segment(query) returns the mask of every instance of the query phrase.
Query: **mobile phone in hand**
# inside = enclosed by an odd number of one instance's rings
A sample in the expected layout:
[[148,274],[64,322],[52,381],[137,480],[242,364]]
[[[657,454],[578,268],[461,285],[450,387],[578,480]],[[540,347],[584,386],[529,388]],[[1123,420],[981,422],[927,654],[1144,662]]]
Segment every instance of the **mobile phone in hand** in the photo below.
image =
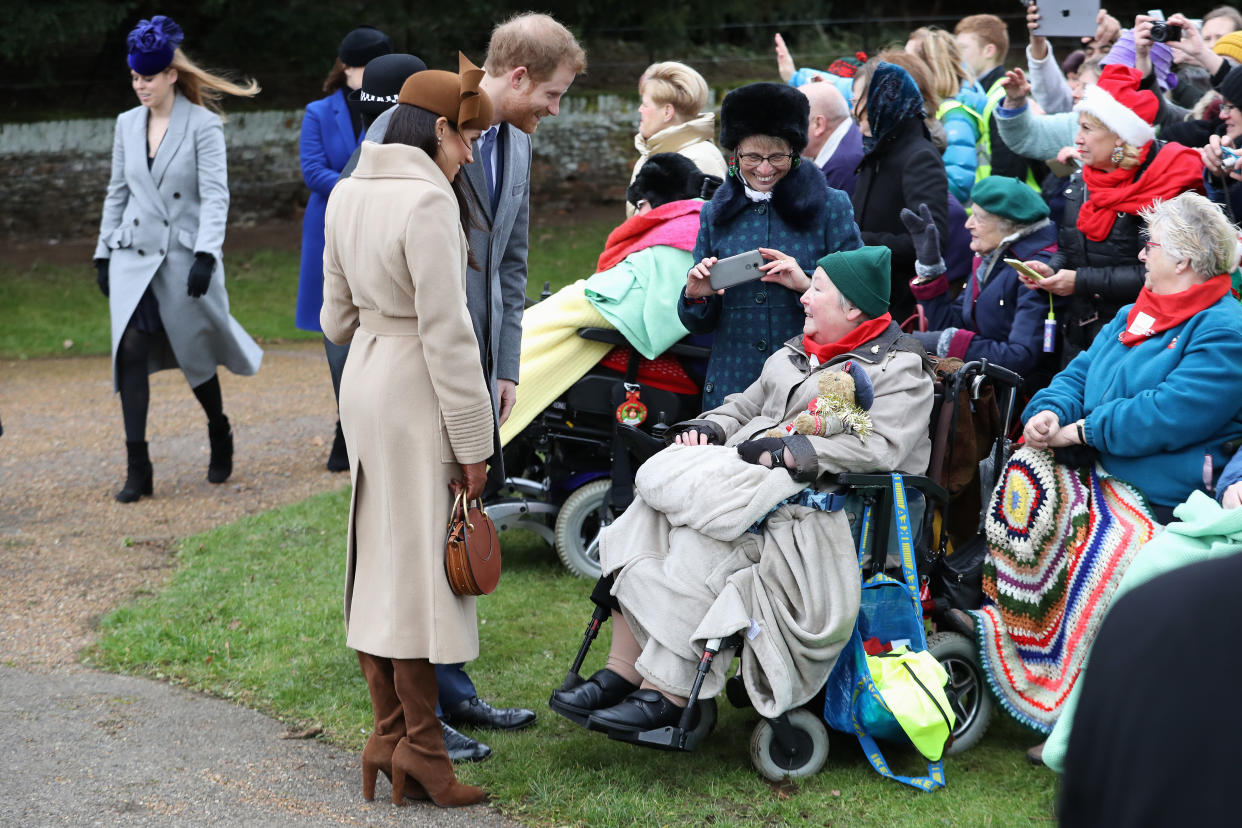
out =
[[764,263],[764,259],[757,249],[718,260],[710,269],[709,278],[711,289],[717,290],[760,279],[764,274],[760,268]]
[[1010,258],[1006,258],[1002,260],[1021,274],[1026,276],[1036,282],[1041,281],[1044,277],[1039,273],[1025,264],[1020,260]]

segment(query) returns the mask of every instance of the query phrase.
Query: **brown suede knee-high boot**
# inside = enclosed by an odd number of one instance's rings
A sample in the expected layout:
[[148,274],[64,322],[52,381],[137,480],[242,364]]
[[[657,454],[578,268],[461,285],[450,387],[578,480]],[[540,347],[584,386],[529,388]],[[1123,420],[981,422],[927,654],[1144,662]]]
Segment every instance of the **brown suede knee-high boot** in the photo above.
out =
[[[392,660],[357,651],[360,666],[369,689],[374,719],[374,728],[362,753],[363,787],[363,797],[369,801],[374,799],[377,776],[380,771],[391,780],[392,770],[392,756],[397,744],[406,732],[403,710],[394,685]],[[407,786],[405,796],[416,799],[425,799],[425,794],[420,785]]]
[[433,667],[427,659],[392,659],[394,685],[404,713],[406,734],[398,743],[392,757],[393,803],[400,806],[408,776],[420,784],[435,803],[443,808],[473,804],[482,801],[486,795],[481,788],[458,783],[444,746],[441,725],[435,714],[438,687]]

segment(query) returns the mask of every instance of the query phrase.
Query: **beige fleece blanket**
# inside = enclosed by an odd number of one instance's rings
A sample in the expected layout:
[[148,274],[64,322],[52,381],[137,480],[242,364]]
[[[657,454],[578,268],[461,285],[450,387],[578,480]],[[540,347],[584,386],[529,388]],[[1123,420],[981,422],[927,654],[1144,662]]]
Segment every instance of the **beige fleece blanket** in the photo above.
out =
[[[677,695],[688,696],[706,640],[743,631],[742,676],[758,713],[771,718],[808,701],[822,686],[849,637],[857,616],[860,588],[857,557],[844,513],[829,513],[795,505],[776,505],[804,488],[783,469],[771,470],[742,461],[733,447],[669,447],[646,462],[637,475],[635,501],[624,514],[601,534],[601,561],[605,573],[614,574],[614,591],[643,651],[635,665],[641,674],[659,687]],[[705,699],[722,690],[730,659],[726,656],[716,659],[700,693]],[[761,534],[746,531],[767,514]]]

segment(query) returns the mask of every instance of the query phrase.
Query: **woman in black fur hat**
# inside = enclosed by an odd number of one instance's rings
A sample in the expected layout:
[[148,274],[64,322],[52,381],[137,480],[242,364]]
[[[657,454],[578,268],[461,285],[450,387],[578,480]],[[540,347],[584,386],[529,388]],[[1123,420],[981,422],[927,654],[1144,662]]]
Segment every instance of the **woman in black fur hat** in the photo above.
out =
[[[809,105],[805,95],[782,83],[754,83],[729,92],[721,106],[721,143],[731,154],[727,179],[701,213],[694,259],[678,308],[680,320],[691,333],[716,333],[704,387],[703,410],[715,409],[729,394],[746,389],[758,376],[765,360],[790,338],[801,335],[805,314],[798,298],[808,287],[818,259],[835,251],[856,249],[862,244],[848,195],[827,186],[822,173],[811,163],[802,164],[800,155],[807,143]],[[767,258],[762,279],[718,291],[710,289],[710,272],[718,259],[757,249]]]

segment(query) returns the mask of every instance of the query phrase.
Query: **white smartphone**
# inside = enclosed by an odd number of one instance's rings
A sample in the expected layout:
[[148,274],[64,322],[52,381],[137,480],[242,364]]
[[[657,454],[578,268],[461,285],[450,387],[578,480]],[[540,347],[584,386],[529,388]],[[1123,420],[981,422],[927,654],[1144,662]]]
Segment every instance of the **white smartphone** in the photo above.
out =
[[759,269],[764,263],[764,259],[758,250],[753,250],[718,260],[711,268],[709,274],[709,280],[712,290],[718,290],[759,279],[765,274]]

